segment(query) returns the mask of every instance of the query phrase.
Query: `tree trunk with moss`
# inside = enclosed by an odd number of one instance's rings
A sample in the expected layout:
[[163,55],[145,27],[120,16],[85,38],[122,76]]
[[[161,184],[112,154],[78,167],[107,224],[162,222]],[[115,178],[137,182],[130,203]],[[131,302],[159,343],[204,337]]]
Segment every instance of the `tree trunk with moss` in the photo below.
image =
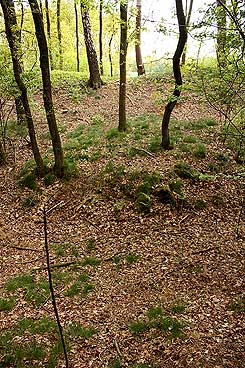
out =
[[17,22],[15,9],[13,0],[0,0],[4,16],[6,34],[11,54],[13,66],[14,77],[21,94],[21,99],[25,114],[25,120],[26,120],[34,159],[37,167],[37,173],[39,176],[43,176],[45,171],[43,161],[37,143],[34,125],[31,112],[28,98],[27,89],[23,80],[22,75],[22,68],[20,60],[21,50],[19,41],[20,39]]
[[43,93],[44,108],[45,108],[47,120],[51,137],[53,150],[55,159],[54,172],[58,177],[62,177],[64,173],[64,159],[60,136],[59,133],[56,121],[52,97],[51,83],[47,42],[44,30],[43,20],[37,0],[28,0],[30,5],[34,22],[35,28],[36,36],[38,43],[40,55],[40,66],[42,75]]
[[89,11],[83,3],[81,1],[81,12],[84,35],[86,50],[89,69],[90,77],[88,81],[88,86],[94,89],[97,89],[101,87],[102,83],[102,81],[100,75],[98,60],[92,36],[92,33],[90,20]]
[[136,62],[138,75],[142,75],[145,74],[145,70],[144,65],[142,60],[141,45],[141,0],[137,0],[136,5],[137,14],[136,17],[136,37],[135,44]]
[[120,29],[120,55],[119,59],[120,67],[120,75],[119,98],[119,125],[118,127],[119,131],[125,131],[127,127],[126,120],[126,70],[127,44],[127,11],[128,5],[127,1],[120,1],[120,22],[121,20]]
[[162,147],[167,150],[171,148],[170,144],[169,131],[169,125],[171,114],[176,104],[181,93],[182,81],[181,71],[180,66],[180,61],[187,39],[187,34],[185,18],[182,0],[175,0],[177,16],[179,28],[179,38],[177,46],[175,53],[173,57],[173,70],[175,81],[175,87],[172,95],[169,102],[166,106],[162,122]]

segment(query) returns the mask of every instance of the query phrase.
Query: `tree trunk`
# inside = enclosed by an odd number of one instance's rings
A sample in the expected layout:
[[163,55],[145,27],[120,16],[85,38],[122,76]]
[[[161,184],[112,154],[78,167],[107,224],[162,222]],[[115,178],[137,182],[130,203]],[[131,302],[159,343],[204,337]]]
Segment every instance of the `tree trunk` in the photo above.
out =
[[[226,27],[226,12],[223,6],[221,6],[218,0],[217,0],[216,5],[216,9],[217,29],[217,44],[216,48],[217,60],[219,68],[220,69],[224,69],[226,66],[226,40],[227,36]],[[223,0],[223,3],[226,7],[226,0]]]
[[13,66],[13,69],[15,80],[21,93],[21,97],[22,103],[25,113],[25,118],[27,123],[31,146],[34,158],[37,168],[37,173],[39,176],[43,176],[45,172],[43,161],[41,156],[39,150],[36,138],[34,125],[28,99],[27,90],[24,82],[22,78],[22,67],[19,58],[21,54],[19,39],[20,38],[14,5],[13,0],[0,0],[4,16],[6,34],[11,54]]
[[77,72],[81,71],[80,70],[79,52],[79,31],[78,18],[78,14],[76,0],[74,2],[75,19],[75,25],[76,41],[76,51],[77,67]]
[[54,171],[57,176],[62,177],[64,173],[64,160],[62,147],[55,116],[52,98],[52,94],[51,85],[49,65],[48,49],[44,29],[43,21],[37,1],[38,0],[28,0],[30,5],[35,26],[36,36],[38,43],[40,55],[40,66],[42,75],[43,93],[44,108],[45,108],[47,120],[51,137],[53,149],[55,160]]
[[[187,15],[186,21],[187,37],[188,39],[188,33],[190,25],[190,21],[192,12],[193,4],[193,0],[190,0],[189,9],[187,5],[187,0],[186,1],[186,17]],[[181,63],[183,65],[185,65],[186,59],[187,44],[187,40],[183,51]]]
[[112,42],[114,35],[114,33],[112,33],[109,41],[109,48],[108,52],[109,56],[110,70],[110,75],[112,78],[113,74],[113,68],[112,59],[111,48]]
[[102,81],[100,75],[98,61],[96,52],[94,44],[92,37],[92,33],[91,28],[89,12],[83,4],[81,1],[81,13],[84,33],[84,37],[85,41],[87,57],[89,69],[90,77],[88,82],[88,86],[94,89],[97,89],[101,87],[102,83]]
[[136,19],[136,34],[135,47],[136,59],[136,63],[137,67],[138,75],[142,75],[145,74],[145,70],[142,59],[141,48],[141,0],[137,0],[136,3],[137,12]]
[[115,28],[114,17],[112,21],[113,22],[112,25],[112,31],[111,36],[109,42],[108,52],[109,56],[110,70],[110,75],[112,78],[113,74],[113,70],[112,55],[111,49],[113,38],[115,34]]
[[103,74],[103,46],[102,42],[103,30],[103,0],[100,0],[99,11],[99,46],[100,64],[100,72],[102,76]]
[[3,144],[2,143],[0,139],[0,166],[3,166],[6,162],[6,156]]
[[53,62],[53,58],[51,48],[51,29],[49,13],[49,5],[48,0],[45,0],[45,11],[46,17],[47,31],[48,47],[49,51],[50,67],[52,71],[54,68]]
[[16,112],[17,118],[17,123],[18,125],[22,125],[26,124],[25,109],[24,109],[21,96],[16,96],[14,97],[15,103]]
[[127,45],[127,14],[128,2],[124,0],[120,2],[120,22],[121,20],[120,29],[120,60],[119,58],[120,66],[120,76],[119,99],[119,128],[118,126],[119,131],[125,131],[127,127],[126,120],[126,67]]
[[60,22],[60,10],[61,0],[57,0],[57,32],[59,48],[59,67],[61,71],[63,68],[63,58],[62,41],[61,25]]
[[164,114],[162,122],[162,147],[165,149],[171,149],[169,135],[169,123],[171,114],[176,104],[181,92],[182,80],[181,72],[180,67],[180,59],[184,49],[187,39],[187,34],[185,18],[183,7],[182,0],[175,0],[177,16],[179,28],[179,38],[177,46],[175,53],[173,57],[173,69],[175,81],[175,86],[172,97],[168,104],[166,105]]

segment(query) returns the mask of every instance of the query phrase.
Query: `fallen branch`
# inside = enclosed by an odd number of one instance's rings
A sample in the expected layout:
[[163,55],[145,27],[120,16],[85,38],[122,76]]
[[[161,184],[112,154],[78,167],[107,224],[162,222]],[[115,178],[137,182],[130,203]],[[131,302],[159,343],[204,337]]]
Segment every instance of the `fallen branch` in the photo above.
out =
[[132,150],[133,148],[134,150],[143,152],[148,155],[152,157],[154,157],[154,155],[150,152],[144,149],[139,148],[135,147],[132,146]]
[[[67,267],[73,264],[75,264],[79,262],[77,261],[69,261],[71,262],[67,262],[56,264],[51,264],[49,265],[50,269],[55,268]],[[34,268],[33,271],[36,271],[48,269],[48,266],[39,266],[41,267]]]
[[120,350],[117,342],[115,338],[114,340],[114,344],[116,349],[119,356],[120,357],[122,357],[122,354]]
[[55,316],[58,327],[62,345],[65,361],[65,368],[69,368],[68,356],[67,353],[66,346],[64,338],[63,329],[61,324],[57,307],[56,302],[52,279],[51,270],[50,260],[48,242],[47,218],[47,215],[46,204],[44,205],[43,214],[44,235],[45,242],[44,245],[45,245],[46,261],[47,266],[46,266],[48,274],[49,287],[50,291],[51,298]]
[[0,246],[5,247],[21,250],[28,251],[40,252],[42,251],[37,249],[26,247],[16,246],[12,245],[8,245],[4,244],[6,245],[2,245]]
[[197,251],[191,253],[190,255],[202,254],[208,252],[212,250],[217,250],[217,247],[210,247],[205,249]]

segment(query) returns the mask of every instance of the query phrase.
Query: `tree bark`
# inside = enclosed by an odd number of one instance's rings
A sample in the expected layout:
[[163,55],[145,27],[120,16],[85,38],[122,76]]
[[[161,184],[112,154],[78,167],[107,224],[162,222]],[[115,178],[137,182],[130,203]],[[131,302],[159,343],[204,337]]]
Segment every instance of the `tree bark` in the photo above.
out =
[[90,77],[88,81],[88,86],[94,89],[97,89],[101,87],[102,83],[102,81],[100,75],[98,61],[96,52],[92,36],[91,26],[89,12],[82,2],[81,3],[81,12],[84,35],[86,50],[89,69]]
[[25,112],[25,117],[27,124],[31,145],[32,150],[34,158],[37,168],[37,176],[43,176],[45,172],[43,161],[37,143],[34,125],[28,99],[27,89],[23,80],[22,75],[22,66],[20,60],[21,51],[19,42],[20,38],[16,16],[16,14],[13,0],[0,0],[4,16],[5,24],[5,29],[8,42],[11,54],[13,66],[14,77],[20,91],[22,104]]
[[113,38],[115,34],[115,30],[114,17],[112,21],[113,22],[112,25],[112,31],[111,36],[109,42],[108,52],[110,67],[110,75],[112,78],[113,74],[113,70],[112,55],[111,49]]
[[127,0],[122,0],[124,1],[120,1],[120,22],[121,20],[120,29],[120,56],[119,60],[120,64],[120,75],[119,98],[119,128],[118,126],[119,131],[126,131],[127,126],[126,121],[126,69],[127,43],[127,12],[128,4]]
[[102,42],[103,30],[103,0],[100,0],[99,9],[99,50],[100,68],[100,72],[102,76],[103,74],[103,46]]
[[78,18],[78,14],[76,0],[74,2],[75,19],[75,26],[76,42],[76,51],[77,67],[77,72],[81,71],[80,70],[80,66],[79,53],[79,33]]
[[138,75],[141,75],[145,74],[145,70],[144,65],[142,60],[141,45],[141,0],[137,0],[136,3],[137,12],[136,19],[136,35],[135,46],[136,62]]
[[60,22],[60,10],[61,0],[57,0],[57,32],[59,48],[59,67],[61,71],[63,68],[63,58],[62,41],[61,25]]
[[[216,52],[218,65],[219,69],[224,69],[226,66],[226,40],[227,36],[226,25],[226,13],[225,9],[222,5],[221,6],[219,1],[217,0],[216,3],[216,10],[217,30],[217,39]],[[223,0],[223,3],[226,7],[226,0]]]
[[[187,6],[187,0],[186,1],[186,22],[187,36],[188,39],[188,33],[190,25],[190,21],[192,12],[193,4],[193,0],[190,0],[189,9]],[[185,65],[186,59],[187,46],[187,42],[186,40],[186,44],[183,51],[181,64],[184,65]]]
[[49,5],[48,0],[45,0],[45,10],[46,18],[47,30],[48,48],[49,51],[50,67],[52,71],[54,68],[53,62],[53,58],[51,48],[51,28],[49,12]]
[[175,0],[177,16],[179,28],[179,38],[177,46],[175,53],[173,57],[173,70],[175,81],[175,86],[172,97],[166,106],[162,122],[162,147],[165,149],[171,149],[170,143],[169,134],[169,123],[172,112],[176,104],[181,92],[182,80],[180,65],[180,61],[187,39],[187,34],[185,17],[184,13],[182,0]]
[[6,162],[6,156],[4,147],[0,139],[0,166],[3,166]]
[[36,36],[38,43],[40,55],[40,66],[42,75],[43,93],[44,108],[45,108],[47,120],[51,137],[53,150],[55,159],[54,172],[58,177],[62,177],[64,173],[64,160],[62,147],[55,116],[52,95],[50,75],[49,64],[48,50],[46,37],[45,35],[43,21],[37,1],[38,0],[28,0],[30,5],[34,22],[35,28]]

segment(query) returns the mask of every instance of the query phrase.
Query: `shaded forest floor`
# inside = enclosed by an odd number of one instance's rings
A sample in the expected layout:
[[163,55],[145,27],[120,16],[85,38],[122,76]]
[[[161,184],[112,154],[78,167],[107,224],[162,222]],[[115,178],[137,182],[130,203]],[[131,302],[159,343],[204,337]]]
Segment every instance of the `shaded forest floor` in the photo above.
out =
[[[48,199],[48,234],[57,302],[68,346],[71,367],[92,368],[108,367],[157,368],[188,367],[245,368],[244,329],[244,213],[242,207],[244,184],[244,168],[235,161],[233,151],[221,135],[222,123],[217,115],[200,97],[186,92],[174,111],[170,131],[174,149],[165,153],[159,149],[162,111],[169,84],[143,78],[130,81],[127,100],[129,131],[125,134],[116,132],[117,120],[118,82],[110,82],[97,92],[91,91],[81,94],[80,89],[56,88],[54,92],[55,106],[66,157],[67,172],[70,180],[59,181],[47,174],[45,180],[33,181],[30,175],[32,166],[24,163],[31,158],[31,153],[23,132],[19,136],[12,127],[8,166],[0,168],[0,255],[1,269],[0,292],[0,367],[64,367],[49,294],[45,264],[42,208]],[[47,160],[51,158],[49,136],[39,93],[35,96],[33,104],[41,149],[47,156]],[[21,182],[30,185],[32,189],[21,186]]]

